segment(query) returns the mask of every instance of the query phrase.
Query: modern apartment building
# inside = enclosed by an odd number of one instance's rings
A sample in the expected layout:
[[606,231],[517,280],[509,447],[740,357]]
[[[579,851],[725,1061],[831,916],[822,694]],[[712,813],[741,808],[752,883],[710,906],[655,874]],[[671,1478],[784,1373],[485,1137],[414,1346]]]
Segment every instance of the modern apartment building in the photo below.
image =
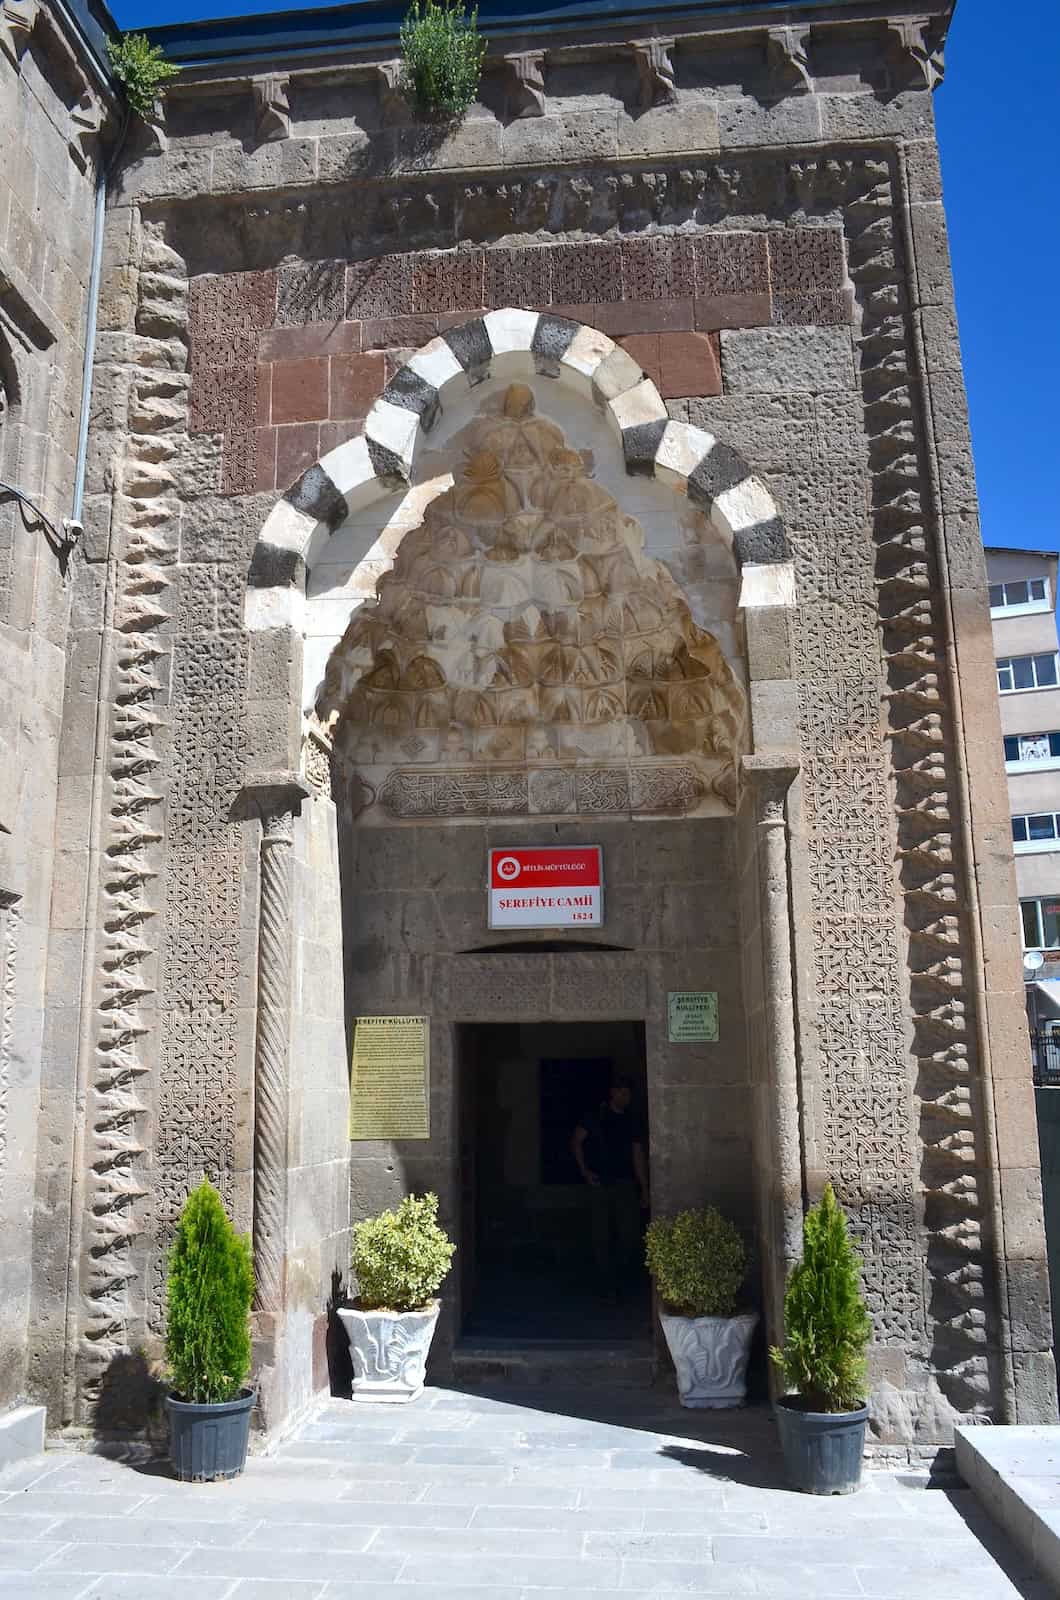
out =
[[1060,1016],[1060,676],[1056,616],[1058,552],[986,548],[990,601],[1018,887],[1025,952],[1041,951],[1045,959],[1041,967],[1025,966],[1032,1020]]

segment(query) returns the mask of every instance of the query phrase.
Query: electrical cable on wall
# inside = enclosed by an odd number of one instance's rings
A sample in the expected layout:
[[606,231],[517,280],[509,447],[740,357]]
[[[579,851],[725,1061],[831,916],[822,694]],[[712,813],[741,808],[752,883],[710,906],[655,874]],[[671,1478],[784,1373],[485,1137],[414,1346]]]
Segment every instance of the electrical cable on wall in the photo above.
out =
[[25,527],[32,530],[31,517],[46,530],[57,551],[61,553],[68,552],[76,545],[81,536],[82,529],[79,523],[66,523],[61,529],[49,518],[32,498],[10,483],[0,479],[0,497],[12,497],[19,505]]

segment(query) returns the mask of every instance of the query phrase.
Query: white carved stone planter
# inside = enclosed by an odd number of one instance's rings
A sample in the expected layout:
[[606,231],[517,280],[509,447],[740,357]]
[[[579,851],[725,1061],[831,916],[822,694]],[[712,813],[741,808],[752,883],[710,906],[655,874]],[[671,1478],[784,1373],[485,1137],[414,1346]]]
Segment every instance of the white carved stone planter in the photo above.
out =
[[703,1409],[728,1408],[742,1405],[746,1397],[746,1373],[752,1336],[758,1319],[755,1312],[728,1318],[707,1316],[695,1318],[660,1313],[660,1321],[675,1367],[680,1400],[684,1407]]
[[337,1313],[348,1335],[354,1371],[351,1397],[355,1401],[407,1403],[421,1395],[424,1385],[426,1361],[440,1312],[440,1302],[436,1301],[423,1310],[407,1312],[340,1308]]

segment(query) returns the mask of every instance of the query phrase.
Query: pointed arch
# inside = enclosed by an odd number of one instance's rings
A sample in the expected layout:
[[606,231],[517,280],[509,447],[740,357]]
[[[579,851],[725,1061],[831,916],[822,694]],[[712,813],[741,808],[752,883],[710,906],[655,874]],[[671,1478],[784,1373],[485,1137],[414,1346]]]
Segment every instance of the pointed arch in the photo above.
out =
[[[534,374],[556,380],[576,390],[603,411],[620,440],[627,472],[668,482],[706,516],[730,543],[744,579],[741,604],[793,604],[794,590],[789,542],[771,494],[737,451],[700,428],[671,420],[656,388],[626,351],[591,326],[547,314],[508,308],[469,319],[422,347],[393,377],[371,409],[361,433],[335,448],[304,473],[271,511],[254,550],[248,577],[244,622],[250,632],[299,625],[307,574],[334,531],[352,514],[382,497],[410,486],[418,443],[435,423],[447,397],[493,376],[514,379]],[[760,569],[772,569],[764,585],[753,581]]]

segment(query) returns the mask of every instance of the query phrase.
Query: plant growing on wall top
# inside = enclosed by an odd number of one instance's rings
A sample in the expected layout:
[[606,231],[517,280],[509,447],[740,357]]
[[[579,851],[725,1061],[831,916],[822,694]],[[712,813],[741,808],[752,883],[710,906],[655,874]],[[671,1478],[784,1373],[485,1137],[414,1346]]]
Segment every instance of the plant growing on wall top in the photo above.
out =
[[160,46],[152,45],[143,33],[125,33],[117,40],[107,40],[107,50],[114,75],[122,85],[131,111],[145,121],[151,118],[155,104],[166,82],[178,75],[180,68],[166,59]]
[[460,119],[476,99],[486,47],[477,30],[477,7],[467,14],[460,0],[414,0],[401,25],[400,42],[404,60],[405,89],[419,111],[426,116]]
[[205,1405],[232,1400],[239,1395],[251,1366],[249,1313],[254,1291],[254,1278],[249,1243],[230,1223],[217,1190],[205,1179],[186,1199],[168,1261],[166,1360],[173,1388],[182,1400]]

